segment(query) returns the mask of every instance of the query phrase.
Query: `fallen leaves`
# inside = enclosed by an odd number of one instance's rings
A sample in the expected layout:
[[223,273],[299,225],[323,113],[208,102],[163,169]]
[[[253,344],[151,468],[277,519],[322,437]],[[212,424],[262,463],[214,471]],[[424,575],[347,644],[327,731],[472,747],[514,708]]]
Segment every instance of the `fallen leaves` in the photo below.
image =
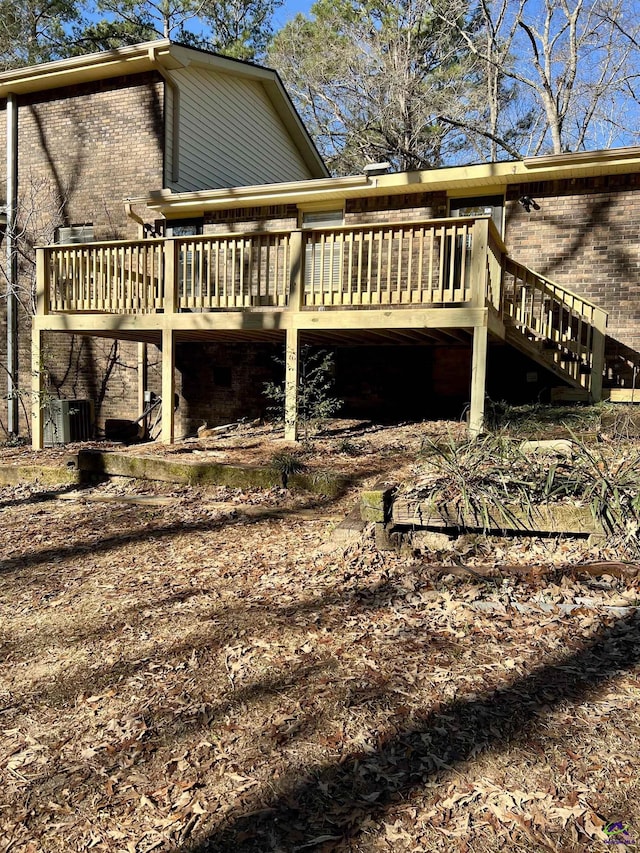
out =
[[[353,547],[343,556],[320,551],[329,529],[327,511],[344,514],[354,495],[337,505],[321,502],[319,519],[312,517],[318,498],[272,490],[195,489],[124,482],[95,487],[110,500],[48,501],[36,488],[0,491],[5,563],[0,578],[0,852],[196,850],[207,841],[218,851],[310,850],[377,851],[536,849],[576,851],[604,838],[601,830],[623,801],[630,824],[640,811],[637,784],[640,744],[637,716],[640,682],[628,650],[639,629],[633,615],[640,590],[622,562],[607,575],[561,571],[567,561],[593,560],[595,554],[568,540],[467,540],[448,568],[441,560],[378,553],[370,542]],[[577,659],[597,634],[621,622],[627,633]],[[599,679],[597,688],[575,699],[574,686],[593,672]],[[494,573],[495,564],[539,567],[527,574]],[[533,696],[528,682],[545,666],[550,677]],[[129,493],[160,497],[140,502],[111,500]],[[454,575],[455,560],[478,571]]]

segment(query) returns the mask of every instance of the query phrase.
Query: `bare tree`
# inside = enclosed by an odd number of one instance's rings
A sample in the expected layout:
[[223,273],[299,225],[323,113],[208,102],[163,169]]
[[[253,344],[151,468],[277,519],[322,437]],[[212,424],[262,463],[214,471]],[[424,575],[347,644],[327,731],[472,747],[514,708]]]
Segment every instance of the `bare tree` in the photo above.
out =
[[403,0],[393,3],[386,0],[320,0],[312,7],[310,19],[300,15],[284,27],[274,39],[268,59],[280,71],[306,122],[333,171],[343,173],[358,171],[367,160],[389,160],[397,169],[436,167],[454,156],[460,135],[451,125],[442,125],[438,119],[448,101],[468,102],[474,82],[469,73],[468,52],[460,35],[435,17],[428,0]]
[[[484,124],[479,124],[476,116],[461,122],[469,133],[483,135],[490,140],[492,154],[497,155],[500,149],[512,155],[517,147],[522,153],[535,154],[547,150],[557,153],[635,142],[638,137],[638,117],[636,93],[638,53],[639,4],[634,0],[526,0],[479,0],[470,15],[463,15],[448,1],[435,6],[440,19],[459,33],[484,76],[487,93],[487,108]],[[506,83],[514,96],[506,104],[499,102]]]

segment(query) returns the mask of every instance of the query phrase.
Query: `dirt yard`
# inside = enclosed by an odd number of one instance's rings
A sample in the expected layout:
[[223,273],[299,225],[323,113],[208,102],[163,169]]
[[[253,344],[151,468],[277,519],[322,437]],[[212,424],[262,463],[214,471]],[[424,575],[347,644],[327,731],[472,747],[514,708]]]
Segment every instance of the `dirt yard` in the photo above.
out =
[[[440,423],[386,428],[356,424],[335,425],[330,435],[302,448],[305,465],[349,473],[355,485],[336,499],[279,489],[246,491],[117,480],[90,488],[66,487],[53,491],[26,485],[0,488],[0,852],[94,851],[204,853],[323,851],[563,851],[640,849],[640,621],[638,568],[609,542],[590,549],[584,540],[464,537],[450,551],[413,553],[378,552],[371,537],[344,550],[331,544],[331,531],[353,507],[359,490],[380,478],[409,476],[425,440],[460,433],[461,425]],[[287,446],[265,427],[148,452],[263,464]],[[0,465],[34,461],[30,450],[4,448]],[[64,452],[50,449],[37,459],[63,464]]]

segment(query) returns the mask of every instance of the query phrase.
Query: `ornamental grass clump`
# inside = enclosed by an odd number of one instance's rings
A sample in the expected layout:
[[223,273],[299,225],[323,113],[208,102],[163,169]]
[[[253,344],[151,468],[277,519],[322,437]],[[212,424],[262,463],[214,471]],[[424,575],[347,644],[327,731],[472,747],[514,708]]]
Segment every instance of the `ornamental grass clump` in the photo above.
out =
[[271,468],[280,475],[283,488],[287,488],[289,479],[292,475],[304,472],[307,469],[305,464],[298,454],[285,451],[276,452],[271,458],[270,463]]
[[625,538],[632,549],[636,549],[640,524],[640,453],[634,447],[623,450],[599,445],[592,448],[573,440],[571,457],[556,454],[523,452],[520,442],[503,436],[489,435],[479,439],[460,442],[452,440],[439,444],[428,442],[423,447],[421,463],[414,483],[406,494],[412,498],[431,502],[434,508],[446,509],[447,517],[455,518],[461,528],[470,516],[485,530],[504,527],[505,518],[518,530],[525,519],[533,528],[537,508],[558,504],[587,507],[606,532]]

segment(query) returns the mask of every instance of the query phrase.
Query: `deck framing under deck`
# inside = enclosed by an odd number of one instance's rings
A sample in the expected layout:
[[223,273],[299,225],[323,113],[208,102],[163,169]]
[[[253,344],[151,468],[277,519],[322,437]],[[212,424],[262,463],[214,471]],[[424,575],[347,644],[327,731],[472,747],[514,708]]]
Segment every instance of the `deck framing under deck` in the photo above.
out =
[[[162,352],[162,398],[172,400],[175,393],[175,349],[177,343],[186,340],[223,340],[226,334],[250,344],[274,337],[284,337],[286,349],[286,404],[285,433],[288,440],[297,439],[297,396],[300,344],[305,335],[358,334],[378,335],[388,333],[392,341],[395,333],[463,332],[472,337],[471,400],[469,428],[472,435],[480,433],[484,416],[487,347],[488,333],[504,341],[505,326],[494,309],[474,307],[440,307],[436,308],[369,308],[365,310],[290,310],[230,311],[203,313],[113,314],[41,314],[33,318],[32,358],[33,392],[33,447],[40,450],[43,440],[43,419],[39,402],[44,396],[44,377],[42,369],[43,335],[47,332],[107,337],[160,345]],[[164,406],[162,416],[162,442],[171,444],[174,439],[174,414],[172,406]]]

